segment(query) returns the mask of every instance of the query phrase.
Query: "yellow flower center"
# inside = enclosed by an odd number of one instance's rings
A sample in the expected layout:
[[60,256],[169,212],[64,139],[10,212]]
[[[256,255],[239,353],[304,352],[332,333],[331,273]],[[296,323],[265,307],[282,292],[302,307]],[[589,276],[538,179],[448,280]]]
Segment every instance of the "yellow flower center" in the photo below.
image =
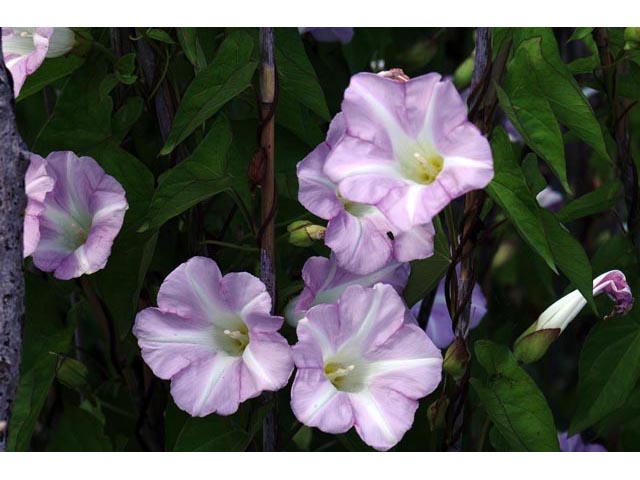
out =
[[249,343],[249,335],[247,327],[244,325],[237,330],[233,330],[227,329],[223,330],[223,334],[226,336],[227,340],[224,350],[228,353],[233,356],[240,356],[244,351],[246,347]]
[[326,363],[324,370],[326,376],[333,385],[339,390],[346,390],[347,385],[345,384],[346,378],[355,368],[355,365],[352,364],[347,366],[341,364],[333,363]]
[[401,163],[404,175],[418,183],[426,185],[433,183],[443,168],[444,160],[436,151],[430,150],[427,151],[422,150],[413,152],[412,156]]

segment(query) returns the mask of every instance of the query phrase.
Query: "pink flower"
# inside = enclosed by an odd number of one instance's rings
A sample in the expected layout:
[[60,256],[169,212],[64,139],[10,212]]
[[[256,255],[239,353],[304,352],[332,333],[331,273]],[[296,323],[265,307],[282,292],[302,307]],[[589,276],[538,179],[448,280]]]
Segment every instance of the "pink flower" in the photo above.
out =
[[415,227],[427,224],[451,201],[469,191],[483,188],[493,179],[493,161],[488,141],[473,124],[468,121],[466,107],[452,83],[441,79],[439,74],[429,74],[406,81],[398,81],[375,74],[360,73],[353,76],[344,96],[342,107],[345,135],[327,156],[323,171],[338,187],[339,194],[347,201],[374,205],[395,228],[397,232],[405,232]]
[[42,271],[53,271],[56,278],[69,279],[93,273],[105,267],[115,238],[121,229],[128,206],[122,186],[112,177],[106,174],[102,168],[90,157],[78,157],[72,152],[52,152],[46,159],[47,174],[55,181],[53,190],[44,197],[44,210],[40,216],[39,223],[41,237],[33,254],[34,265]]
[[41,157],[32,153],[30,155],[30,163],[25,176],[25,189],[28,201],[25,214],[24,227],[24,243],[23,254],[25,258],[31,255],[35,250],[40,239],[40,224],[39,219],[45,208],[44,202],[46,194],[52,190],[54,186],[54,179],[47,174],[46,165],[46,161]]
[[[445,349],[454,341],[455,336],[453,330],[452,319],[446,304],[445,290],[445,279],[442,279],[438,286],[426,328],[426,333],[438,348]],[[487,312],[487,301],[479,285],[475,284],[472,294],[469,329],[473,329],[477,327]],[[422,304],[422,300],[413,306],[411,310],[415,317],[417,318]]]
[[14,85],[14,96],[17,97],[27,77],[36,71],[46,58],[51,58],[64,55],[72,49],[75,42],[74,34],[69,28],[37,27],[2,27],[2,46],[4,61],[12,76]]
[[229,415],[237,411],[240,403],[257,396],[265,390],[274,391],[286,385],[293,368],[289,345],[278,332],[283,322],[282,317],[271,316],[271,298],[262,282],[246,272],[232,273],[222,276],[215,261],[204,257],[194,257],[174,270],[163,282],[157,297],[158,308],[148,308],[138,313],[133,330],[142,351],[142,357],[157,377],[171,381],[171,394],[177,406],[194,416],[200,417],[215,413]]
[[419,327],[399,296],[391,286],[378,284],[371,288],[354,285],[346,289],[336,304],[322,304],[311,308],[297,326],[298,343],[292,348],[297,371],[292,390],[292,410],[299,421],[328,433],[344,433],[354,426],[365,443],[379,450],[386,450],[396,445],[412,425],[419,399],[433,392],[441,380],[442,357],[440,352]]
[[416,226],[405,231],[401,231],[392,224],[378,207],[371,204],[346,201],[339,195],[337,185],[326,176],[323,170],[328,157],[345,137],[345,126],[343,114],[338,114],[331,123],[326,141],[321,144],[298,164],[297,171],[299,182],[299,200],[302,205],[317,216],[329,221],[325,235],[325,244],[332,249],[340,266],[357,274],[366,275],[376,271],[393,261],[404,262],[428,257],[433,254],[433,239],[435,231],[431,222]]
[[410,272],[410,264],[393,262],[368,275],[360,275],[354,274],[340,267],[337,263],[334,254],[330,258],[318,257],[309,257],[304,266],[302,272],[305,287],[300,295],[291,300],[285,309],[285,318],[294,328],[310,307],[325,303],[336,303],[338,299],[347,288],[352,285],[360,285],[364,287],[371,287],[378,283],[390,284],[400,294],[404,288],[408,280]]

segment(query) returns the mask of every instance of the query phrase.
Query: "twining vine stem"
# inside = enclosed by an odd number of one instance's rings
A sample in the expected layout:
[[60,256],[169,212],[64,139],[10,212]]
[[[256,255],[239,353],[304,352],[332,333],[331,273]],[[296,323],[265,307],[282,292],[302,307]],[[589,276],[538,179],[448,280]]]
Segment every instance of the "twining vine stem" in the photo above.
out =
[[[266,286],[272,300],[272,313],[274,313],[276,302],[275,268],[274,264],[275,254],[275,230],[274,221],[276,204],[275,172],[274,165],[274,116],[277,100],[277,81],[274,48],[273,28],[260,28],[260,124],[259,128],[260,144],[260,154],[263,165],[262,174],[260,179],[261,193],[261,227],[259,231],[261,279]],[[273,401],[274,405],[266,414],[263,425],[263,451],[275,451],[278,437],[277,424],[277,407],[275,393],[264,393],[265,401]]]
[[[445,295],[452,314],[453,328],[456,338],[463,340],[464,347],[469,351],[467,342],[471,310],[471,299],[477,276],[475,265],[475,249],[478,242],[478,236],[483,227],[481,213],[485,199],[485,192],[480,190],[465,194],[463,216],[460,227],[454,235],[459,233],[460,237],[458,244],[453,253],[450,267],[446,277]],[[495,84],[501,80],[508,54],[509,46],[504,47],[493,60],[490,29],[485,27],[477,28],[476,49],[469,101],[469,119],[488,137],[492,131],[497,103]],[[447,432],[445,440],[445,449],[451,451],[460,451],[462,447],[462,438],[464,415],[464,404],[468,393],[470,373],[470,363],[468,361],[465,374],[456,383],[453,399],[447,413]],[[456,276],[456,266],[460,264],[460,275]]]
[[23,272],[23,229],[26,198],[24,182],[28,161],[25,148],[17,129],[15,115],[15,103],[11,78],[4,64],[2,52],[2,44],[0,39],[0,452],[7,450],[11,414],[19,382],[19,375],[21,359],[23,323],[25,312],[25,286]]

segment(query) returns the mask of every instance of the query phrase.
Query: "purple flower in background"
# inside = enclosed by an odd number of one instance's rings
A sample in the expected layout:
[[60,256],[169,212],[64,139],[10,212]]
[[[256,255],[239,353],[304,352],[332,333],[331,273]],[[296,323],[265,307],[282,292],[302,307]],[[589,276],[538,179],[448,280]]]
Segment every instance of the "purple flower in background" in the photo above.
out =
[[364,287],[371,287],[378,283],[389,284],[400,294],[407,283],[410,272],[410,264],[394,262],[388,264],[381,269],[366,275],[360,275],[354,274],[340,267],[332,254],[330,258],[318,257],[310,257],[306,262],[303,268],[302,275],[305,287],[301,294],[290,301],[285,310],[285,317],[288,323],[295,327],[300,319],[303,318],[309,308],[324,303],[336,303],[338,299],[347,288],[352,285],[360,285]]
[[122,186],[112,177],[106,174],[102,168],[91,157],[78,157],[72,152],[52,152],[46,159],[47,174],[55,181],[53,190],[47,194],[44,200],[45,207],[39,218],[40,240],[33,254],[33,260],[36,267],[44,271],[53,271],[56,278],[65,280],[93,273],[105,267],[115,238],[121,229],[128,206]]
[[24,241],[23,254],[25,258],[31,255],[35,250],[40,239],[40,222],[39,218],[45,209],[45,195],[52,190],[54,186],[54,179],[47,174],[46,165],[46,160],[36,154],[30,153],[30,163],[25,176],[25,189],[27,197],[27,205],[25,213],[24,226]]
[[[426,332],[429,337],[439,349],[446,349],[454,340],[455,336],[453,330],[451,317],[446,304],[445,290],[445,279],[442,279],[438,286],[429,318],[427,323]],[[479,285],[475,284],[472,294],[469,329],[473,329],[477,327],[487,312],[487,301]],[[422,300],[413,306],[411,310],[415,317],[417,318],[422,304]]]
[[599,444],[589,444],[584,442],[580,434],[576,434],[569,438],[567,432],[558,433],[558,438],[561,452],[607,452],[606,448]]
[[293,369],[289,344],[278,332],[283,322],[283,318],[271,315],[271,298],[261,280],[245,272],[222,275],[215,261],[204,257],[194,257],[174,270],[163,282],[157,297],[158,308],[148,308],[138,313],[133,330],[142,351],[142,357],[157,377],[171,381],[171,394],[177,406],[193,416],[201,417],[215,412],[221,415],[230,415],[237,411],[239,404],[266,391],[275,391],[285,386]]
[[46,58],[51,58],[65,55],[73,48],[75,41],[74,32],[67,28],[39,27],[2,27],[2,46],[4,61],[12,76],[14,85],[14,96],[17,97],[27,77],[36,71]]
[[298,324],[297,333],[299,341],[292,349],[297,371],[292,390],[292,410],[299,421],[328,433],[343,433],[354,427],[364,442],[380,451],[394,447],[411,427],[419,400],[434,391],[441,379],[442,357],[440,352],[419,327],[395,290],[389,285],[376,284],[372,289],[354,285],[346,289],[336,304],[323,304],[312,307]]
[[299,33],[301,34],[309,33],[316,41],[323,42],[335,42],[337,41],[343,44],[347,44],[352,40],[354,33],[353,27],[298,27]]
[[355,273],[366,275],[376,271],[393,261],[406,262],[411,260],[429,257],[433,254],[433,239],[435,231],[431,223],[416,226],[405,231],[398,230],[375,205],[346,201],[339,195],[337,185],[326,176],[323,170],[327,157],[345,136],[345,126],[342,114],[338,114],[331,123],[326,141],[322,143],[298,164],[297,171],[299,182],[299,200],[302,205],[317,216],[329,221],[325,235],[325,244],[332,249],[340,266]]
[[343,120],[346,131],[339,143],[333,147],[327,157],[323,172],[338,185],[339,194],[347,201],[374,205],[401,232],[429,223],[450,201],[471,190],[484,188],[493,177],[493,161],[488,141],[467,118],[467,109],[451,81],[442,81],[439,74],[429,74],[406,81],[400,81],[369,73],[360,73],[353,76],[344,96],[342,106]]
[[548,209],[553,212],[556,212],[561,209],[564,204],[564,197],[561,193],[554,190],[551,186],[547,186],[541,191],[536,195],[536,200],[540,206],[540,207]]

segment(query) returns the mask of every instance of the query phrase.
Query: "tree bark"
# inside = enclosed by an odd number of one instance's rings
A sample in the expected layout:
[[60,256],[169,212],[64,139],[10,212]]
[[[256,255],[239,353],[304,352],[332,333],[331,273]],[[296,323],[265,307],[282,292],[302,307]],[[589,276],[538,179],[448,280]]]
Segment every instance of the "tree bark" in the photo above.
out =
[[[276,297],[275,272],[275,229],[274,220],[277,203],[276,198],[274,158],[274,116],[277,99],[276,93],[277,87],[276,69],[275,65],[273,32],[273,28],[260,28],[260,114],[261,118],[260,127],[260,148],[264,163],[264,168],[261,180],[261,205],[260,256],[261,278],[271,296],[272,304],[272,314],[275,313]],[[263,451],[275,451],[278,433],[277,428],[277,414],[276,395],[271,392],[265,392],[264,397],[265,401],[273,402],[273,406],[266,414],[263,425]]]
[[22,344],[22,331],[25,308],[24,304],[25,288],[23,272],[23,230],[26,199],[24,180],[28,161],[23,149],[23,143],[17,130],[15,118],[15,106],[12,81],[2,59],[2,46],[0,41],[0,451],[5,451],[7,447],[11,414],[18,386]]

